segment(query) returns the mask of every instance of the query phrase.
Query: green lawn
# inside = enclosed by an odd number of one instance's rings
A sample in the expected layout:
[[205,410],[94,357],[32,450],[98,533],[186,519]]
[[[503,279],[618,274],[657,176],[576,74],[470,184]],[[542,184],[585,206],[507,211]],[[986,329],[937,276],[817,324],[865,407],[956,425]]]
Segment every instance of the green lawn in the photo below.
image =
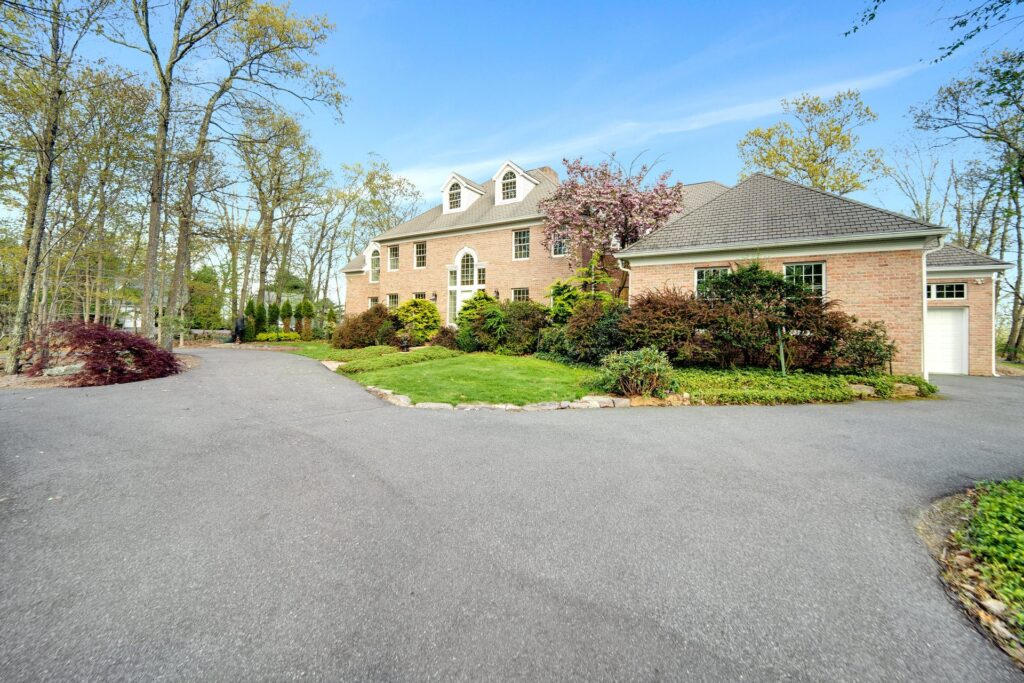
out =
[[488,403],[509,403],[519,405],[544,401],[573,400],[589,393],[588,384],[594,373],[588,370],[530,357],[503,356],[486,353],[475,353],[437,360],[431,360],[405,366],[365,371],[351,376],[362,384],[381,387],[409,396],[414,403],[433,402],[454,404],[479,402]]
[[346,362],[381,356],[386,354],[399,352],[396,347],[388,346],[375,346],[358,349],[335,349],[327,341],[312,341],[308,342],[296,341],[288,341],[286,342],[255,342],[254,346],[282,347],[290,349],[292,353],[317,360],[328,360]]

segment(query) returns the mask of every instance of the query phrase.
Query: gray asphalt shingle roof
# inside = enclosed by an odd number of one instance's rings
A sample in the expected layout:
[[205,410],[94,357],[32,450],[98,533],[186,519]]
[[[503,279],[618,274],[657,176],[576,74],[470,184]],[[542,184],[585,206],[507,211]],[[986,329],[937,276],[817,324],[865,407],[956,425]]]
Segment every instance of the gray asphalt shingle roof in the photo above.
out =
[[[444,214],[440,204],[398,226],[375,237],[373,241],[384,242],[434,233],[468,229],[478,226],[519,219],[538,218],[542,217],[537,207],[540,201],[552,194],[558,186],[557,174],[547,166],[526,171],[528,175],[539,183],[518,203],[495,205],[495,181],[489,180],[482,184],[471,183],[485,192],[469,208],[460,212]],[[684,209],[679,215],[684,215],[719,196],[730,188],[715,181],[707,181],[684,186]],[[360,253],[342,268],[342,272],[347,273],[363,271],[366,257]],[[462,182],[472,182],[458,174],[453,174]]]
[[964,267],[991,266],[995,268],[1002,268],[1012,266],[1011,264],[977,252],[958,245],[947,244],[938,250],[927,255],[926,262],[928,267]]
[[625,259],[642,252],[659,252],[690,251],[751,244],[770,244],[819,239],[933,231],[938,234],[948,230],[909,217],[788,181],[756,173],[699,207],[672,220],[667,225],[617,254]]

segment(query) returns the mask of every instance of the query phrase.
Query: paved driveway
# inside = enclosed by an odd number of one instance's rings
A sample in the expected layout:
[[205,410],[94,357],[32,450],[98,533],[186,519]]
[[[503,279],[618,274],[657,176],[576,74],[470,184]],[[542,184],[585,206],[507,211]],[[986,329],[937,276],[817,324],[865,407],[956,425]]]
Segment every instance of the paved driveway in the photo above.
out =
[[828,406],[570,411],[531,414],[443,413],[391,408],[307,358],[255,351],[202,350],[203,365],[183,375],[151,382],[94,389],[0,392],[0,678],[8,681],[47,678],[444,679],[449,678],[763,680],[1018,680],[1017,673],[947,600],[912,526],[916,515],[930,500],[981,478],[1022,475],[1024,379],[947,379],[945,400]]

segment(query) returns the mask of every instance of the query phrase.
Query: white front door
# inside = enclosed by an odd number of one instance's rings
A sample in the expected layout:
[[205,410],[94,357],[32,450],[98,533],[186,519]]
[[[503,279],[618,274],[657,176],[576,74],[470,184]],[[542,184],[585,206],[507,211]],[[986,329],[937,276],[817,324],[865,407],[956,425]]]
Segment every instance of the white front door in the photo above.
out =
[[968,374],[968,317],[966,308],[948,307],[930,307],[927,312],[925,329],[926,367],[927,372],[941,374]]

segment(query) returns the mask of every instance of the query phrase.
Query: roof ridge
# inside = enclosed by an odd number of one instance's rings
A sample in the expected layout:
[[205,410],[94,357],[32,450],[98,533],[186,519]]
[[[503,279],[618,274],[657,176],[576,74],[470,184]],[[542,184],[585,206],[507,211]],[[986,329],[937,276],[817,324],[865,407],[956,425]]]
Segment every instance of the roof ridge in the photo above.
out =
[[771,175],[758,170],[742,180],[736,187],[753,178],[759,176],[775,181],[782,182],[801,189],[811,191],[831,198],[840,200],[866,208],[877,211],[930,228],[937,228],[949,230],[950,228],[918,219],[892,210],[876,206],[831,192],[803,184],[789,179]]

